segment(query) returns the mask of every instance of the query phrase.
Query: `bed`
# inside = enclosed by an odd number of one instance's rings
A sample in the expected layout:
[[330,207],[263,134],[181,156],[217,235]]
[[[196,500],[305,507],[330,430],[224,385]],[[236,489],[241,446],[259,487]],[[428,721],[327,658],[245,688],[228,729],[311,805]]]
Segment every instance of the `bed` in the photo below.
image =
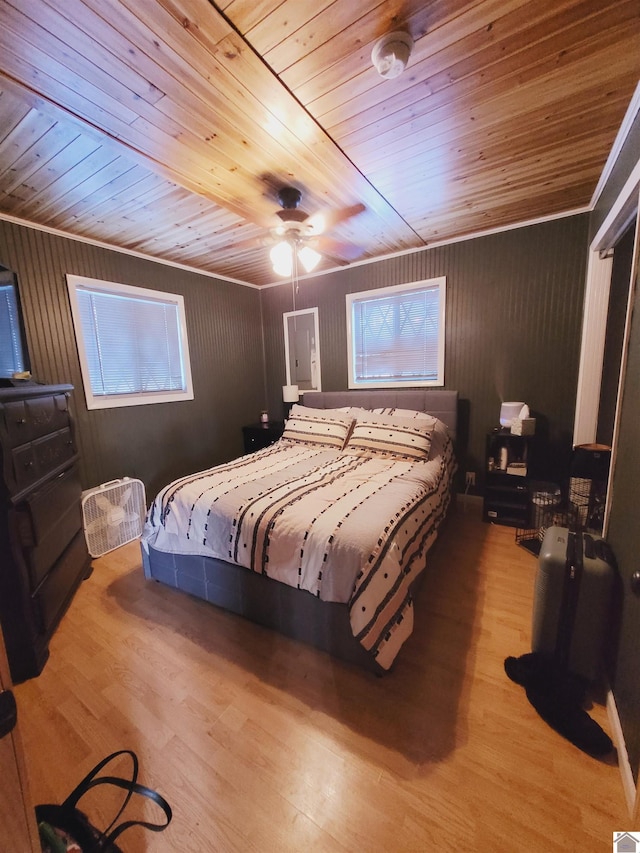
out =
[[457,422],[458,392],[426,389],[308,392],[291,411],[281,439],[263,450],[179,479],[160,490],[149,508],[141,541],[144,575],[380,674],[389,670],[413,627],[413,596],[431,548],[449,507],[456,464],[454,448]]

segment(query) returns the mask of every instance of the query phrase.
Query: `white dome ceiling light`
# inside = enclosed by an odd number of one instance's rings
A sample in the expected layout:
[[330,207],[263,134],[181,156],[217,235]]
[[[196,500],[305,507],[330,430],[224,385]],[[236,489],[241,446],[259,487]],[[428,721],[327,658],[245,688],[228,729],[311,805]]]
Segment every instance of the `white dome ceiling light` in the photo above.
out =
[[392,79],[399,76],[406,68],[414,43],[410,33],[403,31],[395,31],[380,38],[374,46],[371,55],[373,64],[380,76],[386,79]]

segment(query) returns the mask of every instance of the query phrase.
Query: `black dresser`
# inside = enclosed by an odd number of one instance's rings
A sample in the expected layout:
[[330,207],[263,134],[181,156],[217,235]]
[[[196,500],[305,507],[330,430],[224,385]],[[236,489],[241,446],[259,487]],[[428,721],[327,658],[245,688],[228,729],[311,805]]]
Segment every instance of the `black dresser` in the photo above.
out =
[[47,660],[49,640],[82,578],[87,575],[90,562],[82,528],[81,487],[78,471],[78,456],[74,438],[69,402],[73,386],[26,383],[18,387],[0,388],[0,445],[1,461],[0,498],[0,548],[2,555],[0,570],[0,616],[13,682],[19,682],[38,674]]

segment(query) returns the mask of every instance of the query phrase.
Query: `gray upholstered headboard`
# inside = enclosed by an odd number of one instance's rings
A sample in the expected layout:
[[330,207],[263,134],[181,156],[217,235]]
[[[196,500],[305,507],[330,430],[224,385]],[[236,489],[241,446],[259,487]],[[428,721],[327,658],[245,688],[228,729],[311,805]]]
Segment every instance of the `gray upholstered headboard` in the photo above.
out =
[[304,392],[302,405],[315,408],[335,408],[345,406],[354,406],[368,409],[394,407],[427,412],[437,417],[446,424],[454,441],[456,437],[458,408],[458,391],[423,388],[419,389],[381,389],[319,392]]

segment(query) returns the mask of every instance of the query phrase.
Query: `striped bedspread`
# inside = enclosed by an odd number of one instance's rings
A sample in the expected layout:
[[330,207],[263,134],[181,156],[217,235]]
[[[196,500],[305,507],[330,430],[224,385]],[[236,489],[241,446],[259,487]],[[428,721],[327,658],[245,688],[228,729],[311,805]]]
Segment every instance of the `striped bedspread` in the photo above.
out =
[[451,477],[455,467],[451,443],[447,438],[440,454],[432,460],[411,461],[354,454],[281,440],[265,450],[175,481],[159,492],[150,508],[143,534],[143,543],[165,552],[211,556],[245,567],[306,591],[324,600],[348,604],[353,634],[384,668],[388,668],[414,625],[410,586],[425,564],[425,555],[434,540],[449,505]]

